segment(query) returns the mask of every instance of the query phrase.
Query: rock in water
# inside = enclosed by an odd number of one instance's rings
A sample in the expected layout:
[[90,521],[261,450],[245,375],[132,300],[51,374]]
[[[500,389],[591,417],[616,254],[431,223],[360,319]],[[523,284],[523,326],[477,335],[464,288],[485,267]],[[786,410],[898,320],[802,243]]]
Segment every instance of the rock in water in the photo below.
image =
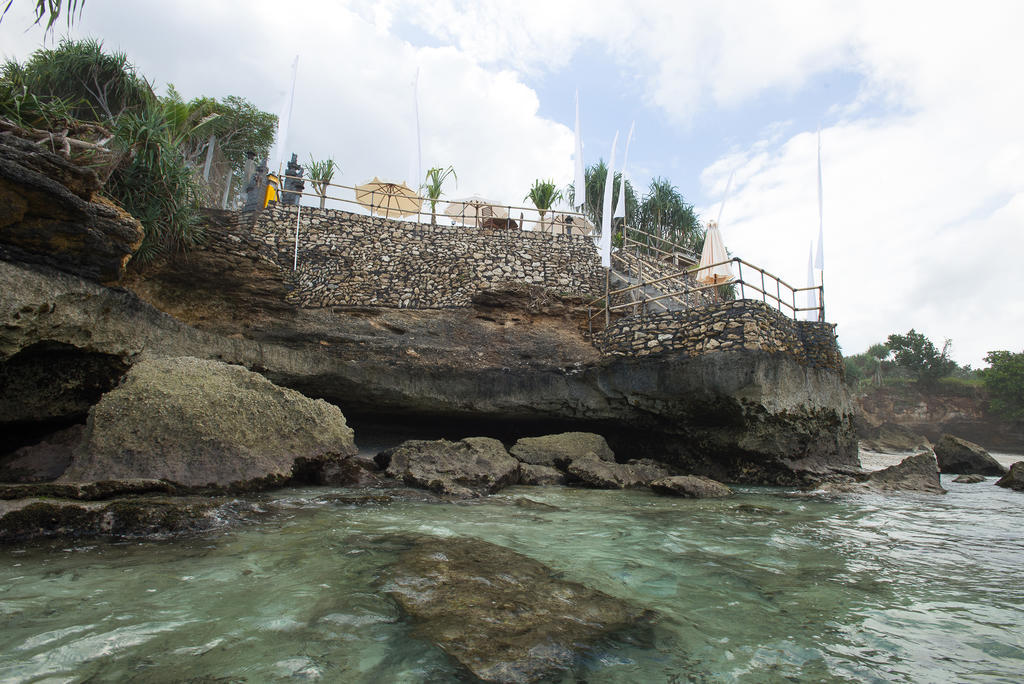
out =
[[466,498],[495,492],[506,486],[517,483],[519,479],[519,462],[510,456],[499,440],[483,437],[471,437],[455,442],[444,440],[427,441],[421,440],[409,440],[390,450],[383,452],[379,457],[382,465],[386,464],[386,475],[400,480],[409,485],[425,488],[444,495]]
[[861,446],[871,451],[885,453],[931,449],[931,444],[927,438],[914,432],[905,426],[890,422],[886,422],[877,427],[865,430],[861,440]]
[[1008,471],[999,463],[982,447],[976,444],[945,433],[934,446],[934,450],[937,460],[940,472],[944,473],[967,474],[974,474],[990,476],[998,476],[1003,475]]
[[958,483],[963,483],[970,484],[983,482],[985,481],[985,477],[981,475],[973,474],[963,474],[965,475],[960,475],[953,480],[953,482]]
[[312,400],[292,390],[281,388],[243,367],[188,357],[146,359],[135,364],[118,387],[105,395],[90,411],[83,442],[75,451],[62,481],[89,481],[136,478],[162,479],[186,487],[228,489],[257,489],[288,482],[298,470],[308,475],[317,464],[342,459],[357,453],[352,432],[339,408],[320,400]]
[[917,491],[943,494],[947,492],[941,487],[935,456],[928,451],[905,458],[900,464],[869,474],[867,481],[870,489],[874,489],[882,491]]
[[574,582],[558,579],[555,572],[543,564],[500,546],[473,539],[449,539],[425,538],[403,553],[389,575],[388,591],[415,622],[415,635],[432,641],[481,680],[489,682],[534,682],[572,666],[578,657],[601,638],[637,623],[645,614],[625,602]]
[[590,487],[605,489],[637,488],[647,486],[655,480],[667,477],[669,473],[664,467],[650,459],[640,459],[621,464],[604,460],[591,453],[573,460],[569,465],[567,470],[571,479]]
[[1020,461],[1011,465],[1009,472],[995,483],[1000,486],[1010,488],[1019,491],[1024,491],[1024,461]]
[[614,454],[603,437],[597,434],[581,432],[564,433],[531,438],[521,438],[510,450],[511,455],[525,463],[554,467],[564,470],[575,459],[591,454],[603,460],[614,462]]
[[525,485],[545,486],[546,485],[562,485],[566,483],[566,475],[554,467],[524,463],[520,463],[520,484]]
[[657,493],[672,495],[689,498],[717,498],[731,496],[733,491],[725,485],[709,478],[701,476],[677,476],[656,480],[650,483],[650,488]]

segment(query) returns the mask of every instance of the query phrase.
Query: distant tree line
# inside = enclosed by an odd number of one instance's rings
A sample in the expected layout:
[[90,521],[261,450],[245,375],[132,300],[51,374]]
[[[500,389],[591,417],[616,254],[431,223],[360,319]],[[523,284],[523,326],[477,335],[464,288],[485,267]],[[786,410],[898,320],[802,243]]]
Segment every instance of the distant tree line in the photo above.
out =
[[146,233],[134,260],[140,264],[164,253],[196,245],[203,238],[198,212],[207,189],[200,172],[212,135],[219,155],[230,164],[234,186],[244,184],[243,171],[247,154],[264,157],[273,143],[278,117],[262,111],[241,97],[230,96],[220,99],[202,97],[186,101],[171,85],[165,96],[158,96],[124,53],[104,51],[101,41],[62,39],[56,48],[36,50],[24,64],[9,59],[0,66],[0,117],[22,127],[78,134],[92,139],[96,149],[112,152],[101,171],[106,177],[105,193],[141,221]]
[[922,389],[933,392],[974,394],[983,389],[988,398],[990,411],[1006,419],[1017,422],[1024,422],[1024,352],[990,351],[984,359],[990,368],[972,369],[970,365],[960,366],[950,358],[951,340],[946,339],[941,350],[926,336],[912,329],[905,334],[891,334],[885,342],[871,345],[866,352],[845,358],[846,381],[855,389],[865,391],[873,387],[898,386],[912,383]]

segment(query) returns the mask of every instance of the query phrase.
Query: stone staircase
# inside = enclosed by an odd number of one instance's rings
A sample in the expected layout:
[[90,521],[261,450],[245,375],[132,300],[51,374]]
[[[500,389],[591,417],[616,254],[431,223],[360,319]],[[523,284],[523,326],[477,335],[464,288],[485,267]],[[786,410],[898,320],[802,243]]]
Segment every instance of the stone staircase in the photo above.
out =
[[[717,301],[712,290],[692,292],[698,285],[693,275],[683,272],[686,266],[679,266],[636,253],[621,250],[612,254],[611,286],[613,290],[631,286],[642,285],[623,295],[639,305],[645,305],[650,312],[677,311],[705,305]],[[644,284],[652,281],[659,281],[653,285]]]

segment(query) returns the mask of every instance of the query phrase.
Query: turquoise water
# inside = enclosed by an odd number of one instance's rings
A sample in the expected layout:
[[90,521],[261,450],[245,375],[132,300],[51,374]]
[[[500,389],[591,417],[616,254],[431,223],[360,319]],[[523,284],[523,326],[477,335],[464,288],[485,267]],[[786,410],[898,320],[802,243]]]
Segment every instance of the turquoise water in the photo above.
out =
[[[949,495],[833,496],[765,488],[742,488],[734,499],[697,501],[663,498],[646,493],[519,487],[470,505],[403,501],[353,506],[339,489],[286,490],[267,497],[257,521],[178,541],[39,543],[4,548],[0,578],[0,682],[69,682],[274,681],[391,682],[466,681],[459,668],[430,643],[415,640],[393,602],[380,591],[381,577],[411,535],[474,536],[540,560],[573,579],[655,611],[659,617],[649,632],[605,643],[557,681],[618,682],[818,682],[822,681],[1019,682],[1024,678],[1023,494],[986,484],[960,485],[943,476]],[[555,510],[514,505],[522,496],[551,505]]]

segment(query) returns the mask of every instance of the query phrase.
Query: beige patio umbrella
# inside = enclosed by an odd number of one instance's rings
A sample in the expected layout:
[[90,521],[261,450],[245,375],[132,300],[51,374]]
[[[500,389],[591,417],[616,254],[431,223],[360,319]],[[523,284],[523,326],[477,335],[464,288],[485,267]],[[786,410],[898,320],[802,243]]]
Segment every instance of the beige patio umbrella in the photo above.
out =
[[457,218],[465,225],[471,227],[478,226],[480,219],[492,218],[507,219],[509,215],[506,207],[496,202],[475,195],[461,200],[452,200],[448,204],[444,214]]
[[697,282],[706,285],[716,285],[728,282],[736,278],[732,272],[727,253],[716,221],[710,221],[707,229],[703,248],[696,275]]
[[372,180],[355,188],[356,202],[365,207],[373,214],[389,218],[398,218],[404,216],[416,214],[422,206],[423,198],[418,195],[403,182],[399,183],[387,182],[376,177]]
[[576,214],[571,214],[559,212],[553,214],[550,220],[545,220],[542,225],[543,230],[557,234],[584,235],[590,235],[595,232],[596,228],[587,218]]

